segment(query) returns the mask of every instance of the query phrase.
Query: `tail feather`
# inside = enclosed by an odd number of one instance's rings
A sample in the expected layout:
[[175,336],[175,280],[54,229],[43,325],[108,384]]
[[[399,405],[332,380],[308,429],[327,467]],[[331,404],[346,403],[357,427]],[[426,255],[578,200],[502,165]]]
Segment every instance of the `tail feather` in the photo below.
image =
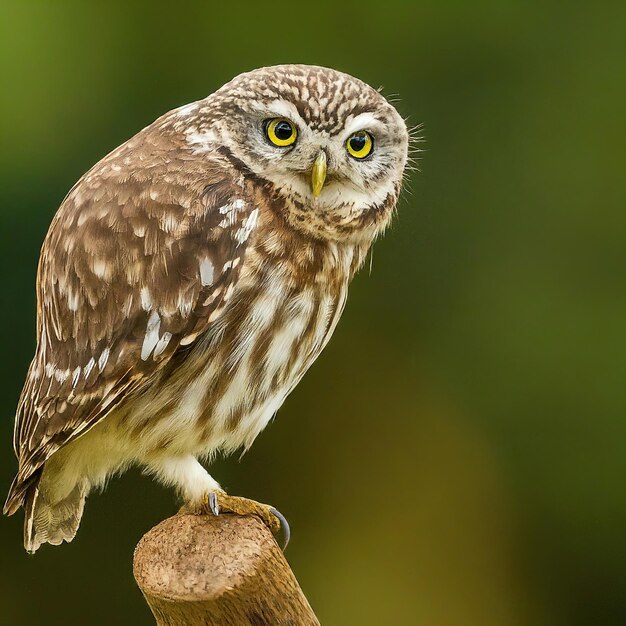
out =
[[82,516],[86,494],[83,486],[78,484],[64,499],[51,503],[40,490],[39,485],[35,484],[30,487],[26,494],[24,502],[25,515],[24,524],[24,546],[29,553],[34,553],[44,543],[59,545],[64,541],[70,542],[76,534]]
[[39,482],[41,475],[41,470],[38,470],[26,478],[22,477],[19,473],[14,479],[10,487],[8,495],[3,509],[3,513],[9,516],[14,514],[25,502],[27,494],[33,486]]

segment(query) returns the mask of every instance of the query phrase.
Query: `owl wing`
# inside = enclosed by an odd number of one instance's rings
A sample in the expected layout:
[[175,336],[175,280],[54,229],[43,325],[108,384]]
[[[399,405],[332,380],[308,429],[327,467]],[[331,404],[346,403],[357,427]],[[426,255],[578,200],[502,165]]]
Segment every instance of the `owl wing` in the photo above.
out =
[[142,387],[166,364],[175,352],[193,343],[218,317],[236,283],[248,238],[256,223],[258,211],[244,195],[243,181],[227,163],[207,158],[200,167],[191,162],[164,161],[120,177],[122,167],[113,160],[88,173],[69,193],[54,219],[43,246],[38,273],[38,344],[17,409],[14,444],[20,467],[6,505],[8,510],[17,509],[29,484],[38,479],[43,464],[61,447],[83,434],[109,414],[129,393]]

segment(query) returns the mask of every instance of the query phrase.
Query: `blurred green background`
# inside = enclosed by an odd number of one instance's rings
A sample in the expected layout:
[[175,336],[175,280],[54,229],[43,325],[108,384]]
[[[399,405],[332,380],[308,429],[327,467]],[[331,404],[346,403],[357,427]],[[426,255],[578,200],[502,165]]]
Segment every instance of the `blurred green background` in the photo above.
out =
[[[216,461],[212,472],[230,491],[276,504],[291,520],[294,536],[287,556],[323,624],[346,626],[609,626],[626,624],[626,429],[624,415],[624,70],[624,3],[491,0],[478,3],[425,1],[272,3],[46,2],[3,0],[0,6],[0,229],[1,237],[0,484],[7,489],[15,469],[11,443],[13,413],[35,342],[34,282],[39,247],[52,216],[67,190],[94,162],[165,111],[203,97],[240,72],[263,65],[298,62],[327,65],[353,74],[392,95],[411,124],[424,123],[421,173],[414,173],[393,228],[376,246],[371,276],[365,270],[355,281],[346,313],[328,348],[245,458]],[[76,542],[27,557],[21,546],[21,515],[0,520],[0,623],[17,625],[153,624],[131,574],[132,551],[141,534],[175,510],[172,494],[133,471],[90,498]]]

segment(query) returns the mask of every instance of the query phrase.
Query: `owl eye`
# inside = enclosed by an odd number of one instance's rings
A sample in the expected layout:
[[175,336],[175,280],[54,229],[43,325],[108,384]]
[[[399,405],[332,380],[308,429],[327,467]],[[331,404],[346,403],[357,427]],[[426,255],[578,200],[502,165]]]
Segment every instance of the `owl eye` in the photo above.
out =
[[265,125],[265,132],[268,139],[271,143],[277,146],[282,147],[290,146],[296,141],[297,135],[297,130],[294,124],[290,121],[284,118],[277,118],[266,121]]
[[358,131],[349,137],[346,144],[347,150],[351,156],[357,159],[364,159],[373,151],[373,137],[366,131]]

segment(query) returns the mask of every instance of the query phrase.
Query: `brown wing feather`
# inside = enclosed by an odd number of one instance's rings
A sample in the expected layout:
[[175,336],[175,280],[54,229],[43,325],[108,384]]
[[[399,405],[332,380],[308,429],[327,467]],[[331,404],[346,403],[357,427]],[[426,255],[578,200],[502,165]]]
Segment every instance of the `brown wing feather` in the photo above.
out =
[[18,405],[14,441],[20,467],[6,507],[15,511],[25,490],[52,454],[101,420],[131,392],[146,384],[180,347],[192,343],[217,316],[236,280],[249,233],[255,225],[257,212],[244,196],[241,178],[215,156],[201,163],[168,153],[167,160],[145,149],[141,169],[128,168],[128,151],[136,161],[138,148],[125,150],[118,150],[102,161],[72,189],[56,214],[43,246],[38,273],[38,346]]

